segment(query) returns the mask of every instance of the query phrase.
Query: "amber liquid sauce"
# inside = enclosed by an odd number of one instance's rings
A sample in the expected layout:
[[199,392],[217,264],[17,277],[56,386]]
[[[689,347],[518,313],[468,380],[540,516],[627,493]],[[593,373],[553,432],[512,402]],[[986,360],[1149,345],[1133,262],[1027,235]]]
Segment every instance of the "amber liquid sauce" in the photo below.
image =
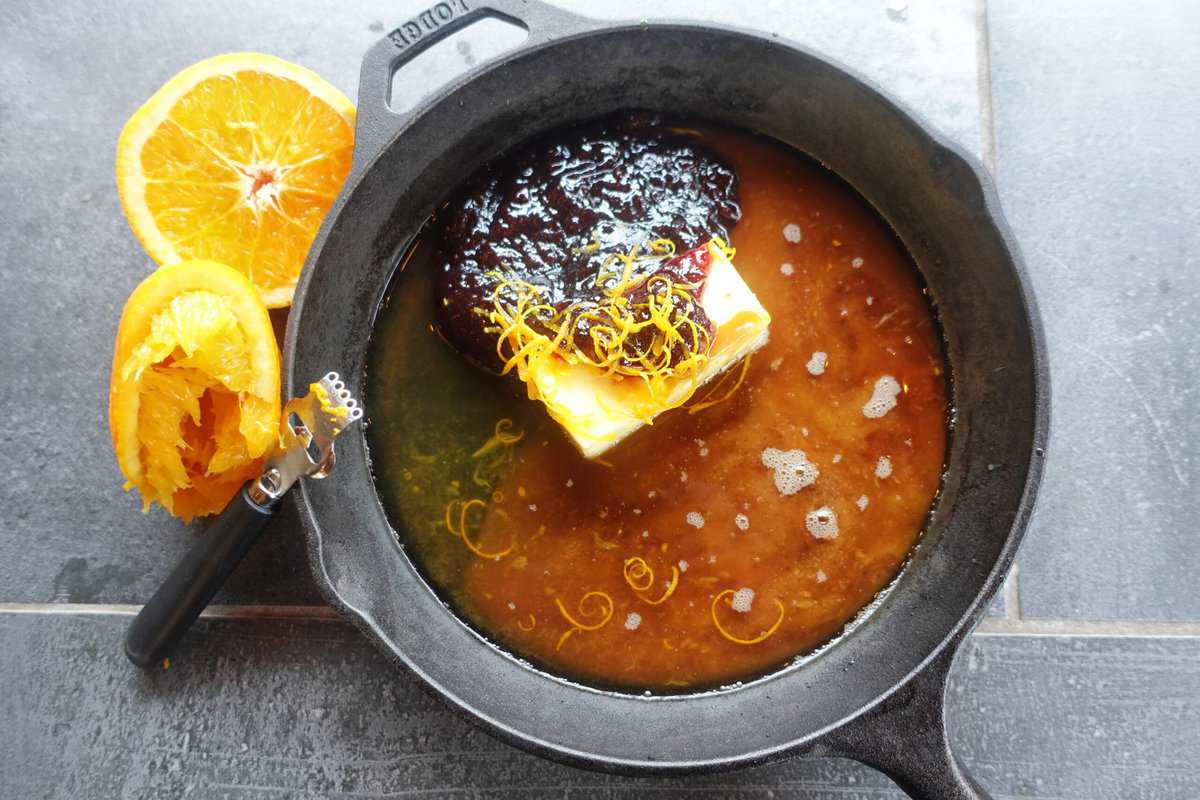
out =
[[[703,138],[736,167],[744,216],[732,232],[736,267],[773,317],[769,343],[754,355],[744,385],[727,402],[699,413],[669,412],[606,454],[603,463],[585,461],[536,404],[515,397],[504,382],[471,369],[428,329],[428,280],[410,263],[380,318],[369,364],[370,444],[382,498],[405,546],[434,585],[472,625],[505,648],[553,672],[595,685],[673,691],[696,690],[754,677],[815,648],[835,635],[894,578],[918,538],[939,487],[947,442],[948,391],[945,361],[932,310],[909,259],[886,225],[850,188],[817,164],[769,140],[743,134],[706,131]],[[761,457],[765,448],[802,449],[821,471],[816,483],[790,496],[781,495]],[[477,481],[478,449],[500,418],[510,418],[525,437],[511,445],[494,480]],[[483,499],[467,515],[470,540],[486,554],[511,549],[501,558],[479,558],[447,529],[445,507],[455,498]],[[896,407],[880,419],[863,416],[877,378],[892,375],[903,387]],[[816,539],[806,528],[805,514],[824,505],[837,514],[837,538]],[[653,586],[639,593],[624,578],[625,562],[639,556],[654,572]],[[755,593],[749,612],[738,613],[719,592],[746,587]],[[765,641],[750,645],[733,643],[717,629],[712,614],[734,638],[753,639],[772,627],[783,606],[783,621]],[[579,605],[589,591],[611,599],[612,616],[596,630],[575,630],[558,605],[586,627],[601,622],[607,605],[598,595]],[[805,366],[815,351],[828,354],[824,373],[814,377]],[[667,590],[673,569],[680,570],[675,590],[663,603],[650,604]],[[783,234],[787,224],[800,226],[802,241],[793,244]],[[890,459],[891,475],[876,477],[879,457]],[[691,511],[704,518],[701,528],[688,522]]]

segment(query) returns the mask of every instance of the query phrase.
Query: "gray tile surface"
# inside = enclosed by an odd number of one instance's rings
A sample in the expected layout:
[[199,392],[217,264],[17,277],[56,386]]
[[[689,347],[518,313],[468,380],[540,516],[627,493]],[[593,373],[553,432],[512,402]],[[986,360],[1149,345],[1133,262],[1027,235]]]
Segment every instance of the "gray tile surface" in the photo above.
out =
[[[151,266],[123,220],[112,177],[115,143],[123,122],[161,83],[185,65],[221,51],[260,50],[303,63],[354,97],[361,54],[389,26],[420,11],[424,3],[357,0],[334,3],[306,0],[285,4],[150,2],[108,3],[6,2],[0,22],[0,212],[0,375],[0,407],[36,409],[25,423],[4,428],[8,438],[0,452],[0,601],[138,602],[145,599],[195,535],[160,512],[143,516],[135,497],[123,495],[107,432],[105,409],[111,345],[123,300]],[[889,15],[883,3],[848,4],[830,0],[794,5],[778,0],[744,8],[713,0],[655,3],[652,14],[767,28],[831,53],[892,89],[974,150],[980,141],[973,0],[940,0]],[[284,519],[235,576],[219,603],[319,603],[307,572],[294,519]],[[406,103],[491,50],[496,30],[465,31],[460,41],[403,72],[396,85]],[[647,4],[625,0],[600,4],[572,0],[570,8],[607,17],[641,17],[650,13]]]
[[[343,622],[204,621],[167,672],[141,673],[125,663],[118,646],[126,619],[115,617],[0,615],[0,679],[7,688],[0,698],[0,795],[8,797],[400,797],[421,795],[633,798],[658,795],[870,799],[904,797],[881,775],[848,761],[796,760],[750,771],[685,780],[632,780],[569,769],[520,753],[473,729],[392,668]],[[1200,641],[977,636],[968,644],[952,677],[950,720],[954,744],[984,785],[998,797],[1136,800],[1200,797]]]
[[[1193,134],[1200,50],[1200,10],[1187,1],[1135,4],[1113,0],[987,0],[993,107],[980,107],[977,0],[767,2],[564,0],[571,10],[605,18],[682,17],[774,31],[828,53],[877,81],[976,153],[987,133],[980,116],[991,109],[1001,192],[1038,289],[1051,346],[1055,413],[1046,483],[1008,604],[998,597],[991,614],[1045,618],[1200,620],[1200,551],[1185,515],[1196,492],[1200,350],[1199,204],[1193,191],[1200,161]],[[0,367],[0,408],[37,408],[27,423],[5,426],[0,458],[0,601],[141,602],[196,533],[122,495],[105,428],[107,372],[119,306],[149,266],[121,216],[112,179],[114,141],[125,119],[158,85],[184,65],[214,53],[243,49],[267,51],[312,67],[353,97],[361,52],[389,26],[421,9],[423,2],[300,0],[281,8],[226,0],[204,4],[139,0],[119,5],[14,1],[0,16]],[[12,613],[0,605],[0,797],[516,797],[629,798],[673,796],[901,799],[886,777],[849,761],[797,760],[747,772],[681,781],[638,781],[571,770],[515,751],[472,728],[392,668],[350,627],[338,621],[204,620],[167,672],[137,673],[119,653],[127,616]],[[993,796],[1132,800],[1200,797],[1200,638],[975,635],[951,676],[950,721],[955,747]],[[318,604],[290,510],[230,582],[221,603]],[[503,46],[501,27],[471,28],[397,77],[401,105]]]
[[1053,395],[1049,459],[1036,517],[1022,551],[1021,595],[1025,614],[1032,617],[1200,619],[1200,546],[1194,532],[1194,504],[1200,479],[1200,381],[1200,207],[1195,186],[1200,166],[1194,126],[1199,107],[1195,76],[1200,67],[1200,14],[1192,2],[1133,4],[1119,0],[1061,0],[1051,3],[990,0],[989,13],[998,176],[1002,198],[1026,255],[1045,319],[1050,348]]

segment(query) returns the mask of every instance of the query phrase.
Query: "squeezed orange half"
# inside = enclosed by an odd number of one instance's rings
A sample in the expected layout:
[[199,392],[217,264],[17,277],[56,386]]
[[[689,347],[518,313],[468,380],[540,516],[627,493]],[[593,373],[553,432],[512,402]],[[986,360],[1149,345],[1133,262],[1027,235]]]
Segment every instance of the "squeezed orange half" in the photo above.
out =
[[109,419],[114,449],[128,489],[137,488],[146,509],[156,501],[172,514],[187,520],[221,510],[244,482],[260,473],[264,459],[277,441],[280,416],[280,357],[269,316],[257,290],[241,272],[212,261],[190,261],[157,269],[133,291],[123,311],[114,350],[110,388]]

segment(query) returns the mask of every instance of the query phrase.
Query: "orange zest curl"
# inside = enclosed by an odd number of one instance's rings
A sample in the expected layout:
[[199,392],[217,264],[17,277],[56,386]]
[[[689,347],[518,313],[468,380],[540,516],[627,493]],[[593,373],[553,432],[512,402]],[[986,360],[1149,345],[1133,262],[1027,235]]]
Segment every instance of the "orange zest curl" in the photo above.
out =
[[[743,645],[753,645],[764,641],[775,633],[780,626],[784,618],[785,612],[784,604],[776,597],[775,601],[779,610],[779,616],[771,627],[757,637],[749,639],[742,639],[731,634],[723,628],[717,616],[717,606],[720,601],[734,594],[736,590],[726,589],[715,596],[710,608],[711,616],[715,627],[724,638],[736,644]],[[731,605],[731,600],[726,603]]]
[[517,622],[517,627],[524,632],[531,632],[536,626],[536,619],[532,613],[528,615],[529,626],[523,625],[523,621]]
[[[697,413],[725,402],[734,395],[744,382],[754,353],[750,353],[743,359],[739,375],[734,385],[718,398],[712,399],[725,382],[723,376],[708,394],[700,401],[688,408],[689,415]],[[724,375],[731,374],[727,370]]]
[[603,539],[600,535],[600,531],[594,530],[592,536],[594,544],[601,550],[608,550],[616,548],[618,546],[615,542]]
[[447,504],[444,514],[444,521],[448,531],[453,535],[461,538],[469,550],[479,557],[486,559],[498,559],[510,553],[515,547],[515,541],[511,542],[508,547],[501,551],[495,552],[487,552],[472,540],[468,532],[468,517],[472,509],[477,507],[483,509],[487,507],[487,503],[479,499],[462,500],[454,499]]
[[455,510],[457,506],[460,512],[464,501],[457,499],[453,499],[447,504],[444,515],[444,521],[447,528],[450,533],[455,536],[461,536],[461,528],[455,528],[455,520],[460,519],[459,515]]
[[639,599],[651,605],[658,605],[666,601],[674,592],[678,585],[680,573],[677,567],[672,566],[672,578],[665,592],[657,600],[646,597],[642,594],[654,585],[654,571],[642,557],[631,557],[624,562],[623,574],[626,581]]
[[[514,445],[524,438],[524,431],[518,429],[514,431],[514,422],[508,418],[502,418],[495,423],[493,435],[470,455],[475,464],[472,473],[472,480],[478,487],[491,491],[511,464],[514,456]],[[494,502],[500,502],[502,498],[494,498]]]
[[654,573],[645,560],[639,557],[633,557],[625,560],[623,573],[626,581],[635,592],[642,592],[648,589],[653,585]]
[[639,599],[651,605],[658,605],[666,601],[674,592],[678,585],[680,573],[677,567],[672,566],[672,578],[664,594],[657,599],[652,599],[639,595]]
[[472,499],[463,503],[460,513],[459,528],[459,534],[468,548],[480,558],[491,559],[498,559],[512,551],[515,546],[515,541],[510,543],[508,547],[502,551],[491,553],[483,551],[480,546],[474,543],[468,534],[467,525],[467,518],[471,508],[476,507],[483,509],[487,507],[487,503],[478,499]]
[[472,458],[479,458],[500,447],[513,445],[521,440],[525,436],[524,431],[520,430],[513,432],[513,420],[506,418],[501,418],[495,425],[493,435],[472,454]]
[[558,651],[570,636],[577,632],[598,630],[608,623],[613,615],[614,607],[612,599],[608,594],[600,591],[590,591],[581,598],[577,607],[580,614],[585,616],[589,613],[585,608],[591,598],[597,598],[598,610],[602,618],[594,624],[582,623],[574,618],[567,610],[560,599],[556,597],[555,602],[561,614],[571,626],[559,639],[555,649]]
[[[495,424],[492,436],[470,455],[475,463],[472,474],[472,481],[495,506],[504,501],[504,493],[494,487],[509,468],[514,457],[514,445],[524,438],[524,431],[514,428],[513,419],[501,418]],[[476,508],[486,509],[489,504],[487,499],[462,499],[454,498],[446,506],[444,512],[444,524],[450,534],[461,538],[469,550],[479,557],[486,559],[498,559],[510,553],[516,546],[515,536],[507,548],[497,552],[487,552],[472,539],[468,523],[472,510]],[[447,493],[457,495],[460,491],[458,481],[452,481]],[[492,512],[506,517],[502,509],[493,506]]]

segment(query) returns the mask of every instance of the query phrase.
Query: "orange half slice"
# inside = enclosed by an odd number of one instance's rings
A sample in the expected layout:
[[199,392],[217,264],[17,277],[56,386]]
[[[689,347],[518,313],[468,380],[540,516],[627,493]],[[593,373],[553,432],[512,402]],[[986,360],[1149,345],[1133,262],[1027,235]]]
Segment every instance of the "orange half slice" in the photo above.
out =
[[355,116],[354,106],[340,91],[309,70],[266,54],[238,53],[213,57],[188,67],[166,83],[127,121],[117,145],[116,174],[120,199],[134,233],[154,260],[163,265],[193,259],[212,259],[236,268],[256,286],[268,308],[288,306],[309,248],[350,167]]

